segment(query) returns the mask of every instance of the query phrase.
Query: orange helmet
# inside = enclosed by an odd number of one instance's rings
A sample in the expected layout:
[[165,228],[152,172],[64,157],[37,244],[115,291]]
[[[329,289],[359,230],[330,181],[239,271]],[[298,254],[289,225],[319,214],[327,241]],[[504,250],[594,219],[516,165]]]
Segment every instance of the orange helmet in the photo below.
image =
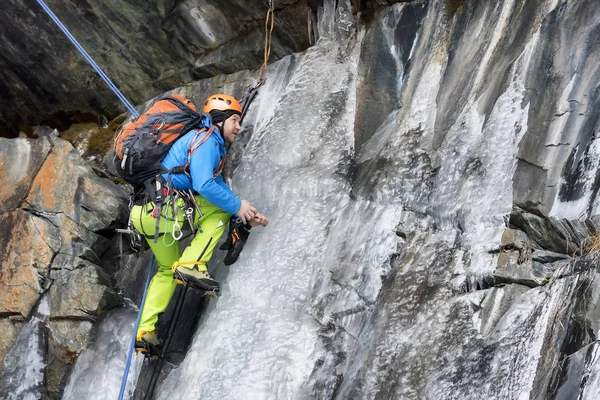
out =
[[224,94],[216,94],[209,97],[206,101],[204,105],[203,112],[207,113],[214,110],[223,111],[233,111],[242,114],[242,109],[240,103],[232,96]]

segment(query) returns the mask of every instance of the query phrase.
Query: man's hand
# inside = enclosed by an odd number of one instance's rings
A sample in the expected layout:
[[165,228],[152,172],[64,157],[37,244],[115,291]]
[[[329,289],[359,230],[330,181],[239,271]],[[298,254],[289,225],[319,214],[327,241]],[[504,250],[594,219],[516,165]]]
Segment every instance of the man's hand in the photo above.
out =
[[251,227],[241,222],[241,219],[236,216],[232,216],[229,225],[229,231],[226,242],[220,246],[220,250],[228,250],[228,251],[224,259],[224,265],[230,265],[236,262],[242,250],[249,235]]
[[244,224],[246,224],[252,220],[257,214],[256,209],[246,200],[241,200],[241,204],[240,208],[237,212],[237,214],[240,218]]
[[269,222],[269,218],[257,212],[255,216],[249,221],[249,225],[252,227],[259,226],[259,225],[265,227],[267,226]]
[[[248,224],[241,222],[241,215],[231,217],[229,225],[229,231],[226,242],[220,246],[220,250],[228,250],[228,251],[224,259],[224,265],[230,265],[236,262],[247,240],[250,233],[250,229],[254,226],[267,226],[270,220],[265,216],[256,212],[254,216],[248,220]],[[245,203],[249,205],[248,202]]]

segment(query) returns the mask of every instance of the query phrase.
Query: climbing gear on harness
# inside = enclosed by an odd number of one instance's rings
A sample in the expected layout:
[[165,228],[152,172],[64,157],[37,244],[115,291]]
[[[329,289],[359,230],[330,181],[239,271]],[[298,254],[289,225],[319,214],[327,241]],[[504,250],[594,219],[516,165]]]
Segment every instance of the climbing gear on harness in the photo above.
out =
[[[173,277],[176,283],[181,284],[189,284],[198,289],[203,290],[212,294],[219,295],[220,293],[220,284],[210,276],[206,270],[200,271],[198,265],[205,265],[205,263],[192,261],[190,262],[177,262],[173,264]],[[187,265],[191,265],[191,267],[185,266]]]
[[228,251],[224,260],[224,265],[230,265],[236,262],[249,236],[250,232],[251,226],[247,224],[243,224],[240,218],[232,216],[229,223],[229,233],[226,242],[221,245],[219,249]]
[[161,346],[157,336],[156,331],[147,332],[143,331],[137,332],[135,346],[136,355],[140,353],[144,354],[145,357],[158,358],[161,350]]
[[95,62],[84,49],[46,4],[43,0],[37,0],[38,3],[69,39],[72,43],[80,52],[89,63],[126,107],[135,118],[139,115],[137,111],[119,90],[106,75],[100,67]]
[[174,239],[175,240],[180,240],[183,235],[183,233],[177,219],[176,218],[172,227],[172,232],[171,232]]

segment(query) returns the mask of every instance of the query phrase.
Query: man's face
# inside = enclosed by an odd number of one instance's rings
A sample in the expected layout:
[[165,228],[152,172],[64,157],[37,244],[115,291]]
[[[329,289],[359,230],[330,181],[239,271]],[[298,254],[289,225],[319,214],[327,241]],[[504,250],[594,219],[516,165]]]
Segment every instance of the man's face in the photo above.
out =
[[241,129],[240,123],[241,117],[236,114],[232,115],[232,116],[225,120],[223,128],[223,135],[225,139],[228,143],[233,143],[236,139],[238,134]]

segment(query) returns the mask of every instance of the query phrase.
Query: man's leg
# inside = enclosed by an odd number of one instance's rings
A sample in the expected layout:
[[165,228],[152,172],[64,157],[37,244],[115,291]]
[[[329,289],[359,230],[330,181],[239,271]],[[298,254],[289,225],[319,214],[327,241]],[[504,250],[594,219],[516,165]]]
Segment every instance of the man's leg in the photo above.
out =
[[179,242],[174,239],[171,233],[173,222],[161,216],[159,232],[158,243],[154,243],[154,235],[156,220],[152,215],[152,206],[149,205],[145,207],[141,206],[134,206],[132,210],[132,221],[136,230],[146,236],[146,239],[158,263],[158,270],[152,279],[148,288],[137,334],[138,340],[146,333],[154,331],[159,314],[165,311],[173,295],[176,285],[173,281],[172,265],[179,257],[180,251]]
[[190,245],[186,248],[176,264],[177,272],[187,279],[194,281],[198,286],[207,290],[211,290],[220,286],[208,275],[206,264],[211,258],[215,247],[224,232],[230,218],[230,214],[213,205],[202,197],[196,196],[202,216],[199,220],[200,227]]

